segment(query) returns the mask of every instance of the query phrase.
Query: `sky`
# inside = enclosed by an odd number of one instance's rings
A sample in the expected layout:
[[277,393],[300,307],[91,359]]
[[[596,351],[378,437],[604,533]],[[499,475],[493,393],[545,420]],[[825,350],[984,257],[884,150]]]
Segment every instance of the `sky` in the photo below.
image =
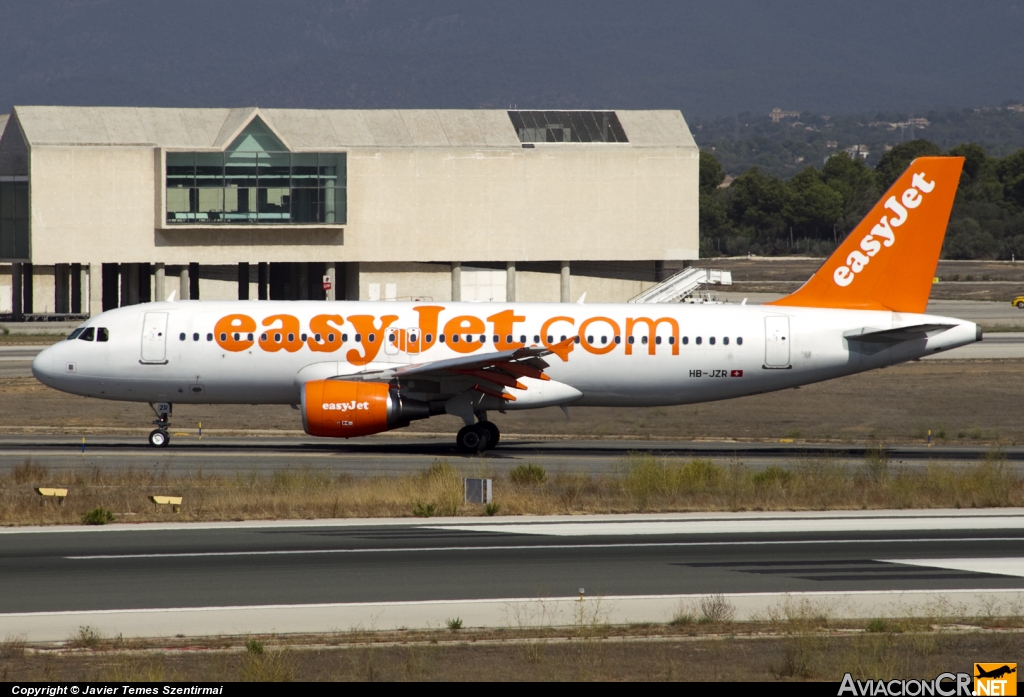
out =
[[95,105],[100,106],[341,108],[678,108],[688,117],[726,116],[745,111],[765,112],[774,107],[828,114],[991,106],[1024,99],[1024,0],[740,0],[690,1],[522,0],[501,3],[476,0],[180,0],[157,2],[147,0],[3,0],[0,9],[0,114],[17,105]]

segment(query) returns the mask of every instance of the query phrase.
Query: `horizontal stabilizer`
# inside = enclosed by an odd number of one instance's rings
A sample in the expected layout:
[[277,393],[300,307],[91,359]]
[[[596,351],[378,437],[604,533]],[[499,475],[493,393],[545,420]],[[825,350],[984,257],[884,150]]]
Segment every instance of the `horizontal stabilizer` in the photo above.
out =
[[849,341],[856,341],[868,343],[887,344],[893,344],[922,339],[941,333],[958,325],[952,324],[946,324],[932,323],[882,330],[870,328],[862,328],[845,333],[844,337]]

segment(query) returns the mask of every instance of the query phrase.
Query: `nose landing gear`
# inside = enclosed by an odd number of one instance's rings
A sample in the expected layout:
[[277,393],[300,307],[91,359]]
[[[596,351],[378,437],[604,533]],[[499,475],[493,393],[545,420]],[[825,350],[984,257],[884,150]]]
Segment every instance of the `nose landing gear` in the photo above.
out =
[[157,419],[152,422],[158,427],[149,434],[149,444],[155,447],[165,447],[169,444],[170,438],[168,431],[170,426],[169,419],[172,412],[172,405],[169,403],[150,403],[151,407],[157,415]]

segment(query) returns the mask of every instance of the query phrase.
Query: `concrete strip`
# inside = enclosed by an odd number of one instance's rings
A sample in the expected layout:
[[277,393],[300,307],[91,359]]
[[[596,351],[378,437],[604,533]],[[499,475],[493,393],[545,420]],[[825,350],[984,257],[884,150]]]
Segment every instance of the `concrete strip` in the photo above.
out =
[[1024,558],[1016,557],[999,558],[955,558],[933,559],[892,559],[878,560],[888,563],[980,573],[1020,577],[1024,577]]
[[718,521],[692,520],[661,522],[565,523],[510,525],[481,524],[444,526],[448,530],[455,529],[468,532],[489,532],[567,537],[586,536],[684,535],[703,534],[812,533],[851,532],[941,531],[950,530],[1024,530],[1024,517],[1019,516],[944,518],[893,518],[883,517],[867,519],[833,518],[798,518],[769,520],[761,519]]
[[[77,533],[104,533],[141,531],[314,528],[382,526],[395,526],[466,529],[492,528],[501,532],[531,532],[527,526],[545,531],[550,526],[571,526],[575,535],[606,535],[626,523],[653,525],[668,523],[679,527],[666,533],[688,532],[699,524],[703,533],[734,532],[734,525],[752,525],[755,532],[786,532],[796,525],[798,532],[811,531],[814,525],[833,526],[840,531],[870,530],[999,529],[1018,529],[1024,526],[1024,508],[995,508],[982,510],[949,509],[824,511],[812,512],[678,513],[570,515],[531,515],[492,519],[483,525],[480,517],[433,518],[429,523],[419,518],[362,518],[303,520],[275,520],[114,524],[99,526],[65,525],[12,527],[0,528],[0,534]],[[888,524],[907,527],[883,527]],[[535,534],[556,534],[545,532]]]
[[84,626],[104,636],[151,637],[348,632],[353,630],[444,629],[449,618],[461,618],[464,627],[520,628],[554,626],[590,626],[597,624],[664,623],[683,613],[699,618],[706,612],[701,606],[722,599],[736,622],[821,616],[851,619],[917,616],[955,618],[1016,615],[1024,608],[1024,592],[1017,590],[969,589],[965,590],[774,593],[743,593],[718,596],[696,595],[616,596],[592,597],[525,598],[377,603],[348,603],[27,613],[0,614],[0,624],[6,635],[34,642],[62,641],[73,637]]

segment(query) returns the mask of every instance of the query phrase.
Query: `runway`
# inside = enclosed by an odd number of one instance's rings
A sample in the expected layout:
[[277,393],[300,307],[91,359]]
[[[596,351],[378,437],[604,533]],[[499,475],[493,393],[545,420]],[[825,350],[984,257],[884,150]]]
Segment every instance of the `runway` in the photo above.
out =
[[180,620],[213,622],[206,633],[218,633],[270,619],[283,623],[276,631],[289,631],[286,609],[294,608],[307,630],[318,621],[304,610],[318,609],[320,631],[333,631],[357,614],[366,620],[373,607],[388,612],[387,625],[416,626],[409,618],[429,607],[462,612],[489,607],[495,623],[494,608],[504,604],[507,623],[512,609],[570,602],[579,595],[621,604],[636,616],[665,613],[668,601],[704,594],[724,594],[745,607],[792,597],[847,599],[850,611],[865,612],[893,599],[955,597],[968,604],[978,598],[1024,599],[1024,509],[974,511],[706,514],[361,521],[119,525],[100,529],[73,527],[0,530],[0,627],[44,634],[61,625],[65,638],[78,621],[120,624],[128,634],[173,627]]
[[[96,467],[129,468],[156,468],[179,474],[201,470],[209,474],[269,473],[286,468],[320,469],[359,476],[401,474],[420,471],[441,459],[465,468],[503,474],[520,464],[533,463],[544,467],[552,474],[560,472],[614,473],[620,471],[631,452],[650,452],[659,457],[706,458],[725,464],[740,462],[751,468],[825,461],[840,464],[862,465],[869,448],[862,444],[817,444],[766,442],[607,439],[591,440],[534,437],[512,434],[503,435],[500,446],[481,455],[465,456],[457,452],[451,435],[384,435],[343,442],[298,435],[291,437],[261,437],[195,436],[174,436],[168,449],[149,447],[141,430],[136,436],[88,436],[83,453],[81,437],[50,435],[0,436],[0,472],[7,472],[29,460],[55,471]],[[892,467],[913,467],[939,463],[970,464],[982,462],[993,453],[990,446],[903,445],[886,447],[885,454]],[[1024,467],[1024,446],[1005,446],[998,453],[1010,467]]]

